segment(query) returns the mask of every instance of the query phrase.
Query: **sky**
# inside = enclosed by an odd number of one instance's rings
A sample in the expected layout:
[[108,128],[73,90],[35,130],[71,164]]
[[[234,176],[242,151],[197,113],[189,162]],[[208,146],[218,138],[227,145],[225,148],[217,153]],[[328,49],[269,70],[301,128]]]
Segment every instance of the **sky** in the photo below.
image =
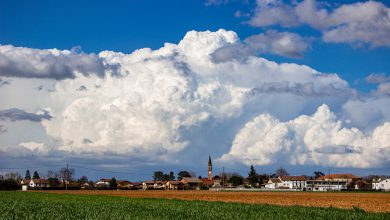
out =
[[76,176],[86,175],[91,179],[114,177],[118,179],[140,180],[151,178],[153,171],[160,170],[165,172],[187,170],[206,177],[208,156],[212,156],[215,175],[224,170],[246,175],[250,165],[254,165],[259,173],[272,173],[281,166],[294,175],[304,174],[310,175],[317,170],[325,172],[349,172],[360,175],[377,174],[390,175],[390,26],[390,4],[386,1],[242,0],[170,1],[95,1],[93,5],[87,1],[14,1],[1,0],[0,5],[0,172],[20,172],[23,176],[26,169],[39,171],[43,177],[49,169],[58,170],[67,164],[76,170]]

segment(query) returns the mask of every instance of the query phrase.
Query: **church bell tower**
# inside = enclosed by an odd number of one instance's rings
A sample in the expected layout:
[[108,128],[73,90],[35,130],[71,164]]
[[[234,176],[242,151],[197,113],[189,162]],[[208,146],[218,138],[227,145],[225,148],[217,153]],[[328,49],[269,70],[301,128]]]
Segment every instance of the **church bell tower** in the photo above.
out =
[[208,180],[212,180],[213,176],[212,178],[212,165],[211,158],[209,155],[208,166]]

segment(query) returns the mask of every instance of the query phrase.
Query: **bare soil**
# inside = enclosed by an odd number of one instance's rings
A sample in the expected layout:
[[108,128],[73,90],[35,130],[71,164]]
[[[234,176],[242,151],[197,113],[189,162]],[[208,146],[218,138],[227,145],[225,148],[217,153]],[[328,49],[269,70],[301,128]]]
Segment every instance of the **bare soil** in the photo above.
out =
[[70,190],[66,191],[43,191],[43,192],[63,194],[74,194],[97,195],[124,196],[134,198],[164,198],[171,199],[196,200],[232,202],[255,204],[266,204],[288,206],[292,206],[297,205],[301,206],[322,207],[334,207],[348,209],[352,209],[353,207],[357,207],[369,212],[390,212],[390,193],[366,193],[344,192],[227,192],[205,191],[159,191],[155,190],[145,191],[124,191],[94,190]]

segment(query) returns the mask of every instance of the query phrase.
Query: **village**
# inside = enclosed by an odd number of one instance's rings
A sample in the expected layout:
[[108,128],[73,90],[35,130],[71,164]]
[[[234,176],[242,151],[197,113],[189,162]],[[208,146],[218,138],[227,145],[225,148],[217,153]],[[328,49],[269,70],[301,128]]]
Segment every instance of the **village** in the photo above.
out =
[[[390,191],[390,178],[385,176],[371,176],[364,178],[349,173],[343,174],[325,174],[318,171],[313,173],[316,175],[311,177],[306,175],[295,176],[289,175],[284,169],[280,169],[277,174],[269,175],[258,175],[252,165],[246,178],[236,173],[223,173],[219,175],[213,175],[213,167],[211,157],[209,157],[207,168],[207,177],[193,176],[188,171],[179,171],[177,180],[172,172],[165,174],[161,171],[154,172],[153,179],[134,182],[126,180],[117,180],[114,178],[102,178],[96,181],[88,181],[88,178],[84,176],[76,180],[71,177],[71,172],[67,169],[63,169],[63,175],[58,177],[43,178],[39,178],[39,174],[35,171],[32,177],[27,169],[26,177],[19,179],[14,187],[24,190],[36,190],[40,189],[47,190],[51,189],[60,190],[76,189],[91,190],[185,190],[208,190],[221,191],[226,190],[239,191],[343,191],[347,190],[384,191]],[[8,176],[9,179],[17,179],[15,174],[13,177]],[[3,183],[7,179],[2,177]]]

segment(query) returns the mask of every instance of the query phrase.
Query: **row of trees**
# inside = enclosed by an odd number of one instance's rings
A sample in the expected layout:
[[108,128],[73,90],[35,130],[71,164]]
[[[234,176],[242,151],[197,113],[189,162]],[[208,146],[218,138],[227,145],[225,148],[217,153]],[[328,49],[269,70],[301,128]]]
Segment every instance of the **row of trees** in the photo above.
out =
[[15,190],[19,189],[19,183],[22,178],[20,174],[19,173],[15,173],[11,172],[12,173],[7,173],[3,175],[0,175],[0,190]]
[[[69,180],[73,180],[73,178],[75,174],[75,170],[71,168],[66,168],[64,167],[57,171],[52,170],[48,170],[47,175],[47,179],[53,178],[60,179]],[[36,171],[34,171],[32,178],[29,170],[26,170],[24,179],[40,179],[40,176],[38,172]]]
[[[40,179],[39,173],[36,171],[34,171],[32,179]],[[27,169],[25,175],[24,179],[31,179],[30,171],[28,170]]]
[[[164,181],[175,180],[176,178],[173,171],[168,172],[170,173],[165,173],[162,171],[155,171],[153,174],[153,180],[156,181]],[[193,172],[183,171],[179,171],[177,175],[177,179],[180,180],[184,177],[196,177],[196,174]]]

